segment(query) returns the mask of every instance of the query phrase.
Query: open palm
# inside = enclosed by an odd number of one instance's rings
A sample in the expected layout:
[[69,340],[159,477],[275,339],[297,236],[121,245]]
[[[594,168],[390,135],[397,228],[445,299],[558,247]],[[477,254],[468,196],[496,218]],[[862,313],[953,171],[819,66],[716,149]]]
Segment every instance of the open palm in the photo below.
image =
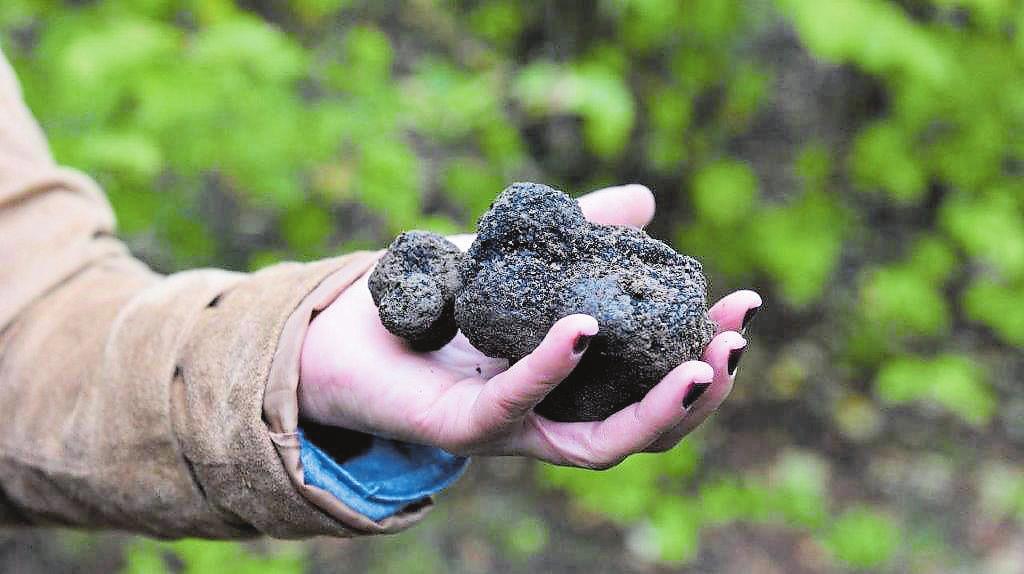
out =
[[[640,401],[601,421],[569,423],[549,421],[532,410],[571,371],[582,356],[586,341],[600,329],[595,319],[586,315],[571,315],[558,320],[535,351],[511,366],[506,361],[484,356],[460,334],[442,349],[428,353],[414,352],[382,326],[366,284],[369,271],[312,321],[302,351],[299,397],[302,416],[317,422],[415,443],[434,445],[460,455],[526,455],[557,464],[604,469],[639,451],[663,451],[672,447],[716,409],[731,389],[737,358],[747,343],[739,332],[762,300],[754,291],[739,291],[720,300],[709,312],[720,328],[701,361],[689,361],[674,369]],[[653,196],[644,186],[630,185],[599,190],[578,200],[587,218],[597,223],[644,226],[654,214]],[[450,238],[464,250],[473,239],[469,235]]]

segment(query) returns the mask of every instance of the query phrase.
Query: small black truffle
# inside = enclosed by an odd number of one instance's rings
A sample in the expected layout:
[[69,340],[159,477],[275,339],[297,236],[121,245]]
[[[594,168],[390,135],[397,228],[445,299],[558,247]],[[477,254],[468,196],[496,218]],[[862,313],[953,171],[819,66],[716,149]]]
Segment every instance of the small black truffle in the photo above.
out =
[[460,269],[464,256],[456,246],[440,235],[423,231],[409,231],[399,235],[379,261],[368,282],[369,288],[383,325],[392,333],[408,341],[412,348],[422,351],[436,350],[448,343],[457,333],[453,307],[457,291],[460,287]]
[[[383,323],[395,334],[416,342],[404,333],[426,331],[407,324],[427,321],[446,326],[444,343],[454,335],[455,323],[474,346],[486,355],[517,361],[535,349],[558,318],[582,312],[597,318],[600,329],[577,368],[535,410],[544,417],[561,421],[601,420],[639,399],[674,367],[687,360],[699,359],[716,329],[707,314],[707,284],[699,263],[635,228],[588,223],[575,200],[563,193],[541,184],[517,183],[505,190],[478,222],[478,235],[466,256],[457,256],[445,248],[445,263],[431,267],[419,261],[438,251],[443,238],[419,231],[397,239],[386,257],[412,260],[402,265],[389,261],[390,292],[402,294],[383,296],[380,312]],[[449,273],[458,260],[458,279],[436,280],[454,288],[435,290],[414,274],[430,274],[435,267]],[[444,320],[445,308],[454,310],[454,322]],[[440,292],[444,306],[425,295]],[[456,294],[453,307],[443,296],[452,291]],[[413,249],[411,238],[425,246]],[[406,313],[402,320],[391,316],[395,313]],[[402,332],[388,325],[402,323]],[[392,296],[402,303],[387,304]]]

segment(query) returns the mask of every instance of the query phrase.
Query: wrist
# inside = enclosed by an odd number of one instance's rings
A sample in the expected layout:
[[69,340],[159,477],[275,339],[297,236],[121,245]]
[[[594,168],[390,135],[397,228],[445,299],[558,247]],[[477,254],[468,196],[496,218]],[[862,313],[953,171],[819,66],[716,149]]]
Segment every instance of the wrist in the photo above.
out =
[[300,419],[321,424],[327,424],[333,422],[326,407],[329,402],[328,396],[331,392],[330,375],[331,369],[326,363],[330,361],[330,354],[325,347],[328,339],[325,322],[321,321],[325,314],[321,313],[311,321],[304,340],[299,360],[299,381],[297,389],[298,410]]
[[346,366],[345,353],[339,347],[347,338],[341,330],[352,329],[353,306],[358,306],[359,294],[369,299],[367,280],[380,253],[371,253],[371,259],[363,264],[361,272],[352,280],[348,281],[344,290],[336,291],[330,299],[320,302],[306,329],[299,358],[299,378],[297,392],[299,416],[305,420],[332,426],[346,426],[339,415],[352,395],[351,389],[352,377],[346,375],[351,371]]

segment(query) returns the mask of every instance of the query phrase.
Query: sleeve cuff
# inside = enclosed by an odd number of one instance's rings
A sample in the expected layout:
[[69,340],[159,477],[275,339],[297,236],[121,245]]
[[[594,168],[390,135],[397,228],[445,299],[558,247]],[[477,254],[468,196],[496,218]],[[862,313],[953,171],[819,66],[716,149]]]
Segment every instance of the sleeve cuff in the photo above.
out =
[[342,462],[337,461],[317,445],[299,429],[300,457],[305,483],[325,491],[353,510],[376,522],[398,514],[408,507],[421,507],[435,494],[451,485],[461,476],[468,465],[469,458],[457,456],[435,447],[410,444],[372,436],[368,450]]

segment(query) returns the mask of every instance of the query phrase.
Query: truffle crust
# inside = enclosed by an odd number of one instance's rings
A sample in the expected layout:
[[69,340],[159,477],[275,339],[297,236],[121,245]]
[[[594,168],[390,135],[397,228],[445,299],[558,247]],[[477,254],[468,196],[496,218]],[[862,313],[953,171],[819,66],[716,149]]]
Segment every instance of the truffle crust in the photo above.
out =
[[676,365],[701,357],[716,328],[707,315],[707,281],[698,262],[635,228],[592,224],[586,220],[577,202],[564,193],[541,184],[516,183],[505,190],[478,222],[476,239],[465,256],[445,238],[426,232],[407,232],[397,237],[369,280],[384,326],[419,349],[436,349],[448,342],[459,328],[476,348],[487,355],[517,361],[536,348],[557,319],[581,312],[596,317],[600,327],[576,369],[539,404],[535,411],[549,419],[561,421],[598,421],[640,399]]

